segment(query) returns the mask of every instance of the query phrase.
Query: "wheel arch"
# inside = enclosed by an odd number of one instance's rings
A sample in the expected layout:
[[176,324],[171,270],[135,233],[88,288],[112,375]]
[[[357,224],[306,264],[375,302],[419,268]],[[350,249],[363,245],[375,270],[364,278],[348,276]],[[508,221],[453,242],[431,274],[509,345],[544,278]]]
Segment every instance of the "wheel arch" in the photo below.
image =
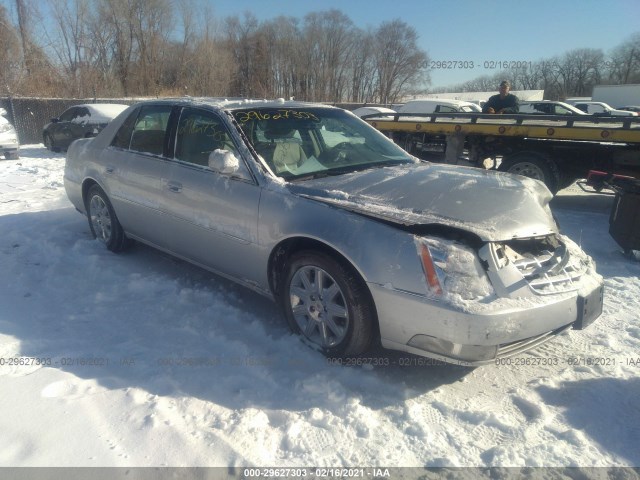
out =
[[92,186],[97,185],[104,191],[104,189],[95,179],[91,178],[87,178],[83,180],[81,188],[83,206],[84,204],[86,210],[86,205],[87,195],[89,190]]
[[351,260],[336,248],[315,238],[303,236],[294,236],[280,241],[272,250],[270,254],[267,266],[269,286],[273,296],[279,304],[283,279],[285,275],[285,268],[289,259],[294,254],[301,251],[313,251],[323,253],[331,257],[340,263],[358,277],[365,288],[366,292],[374,313],[374,323],[375,333],[379,338],[379,326],[376,306],[368,286],[364,274],[355,265]]

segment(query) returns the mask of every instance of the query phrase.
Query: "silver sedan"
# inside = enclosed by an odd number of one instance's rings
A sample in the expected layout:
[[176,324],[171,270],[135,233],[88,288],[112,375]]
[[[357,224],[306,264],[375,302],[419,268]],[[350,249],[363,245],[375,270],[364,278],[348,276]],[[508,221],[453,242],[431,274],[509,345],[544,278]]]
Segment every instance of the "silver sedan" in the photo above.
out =
[[68,198],[88,219],[91,232],[111,251],[120,252],[135,239],[220,274],[278,301],[293,332],[329,356],[359,356],[379,342],[384,347],[461,364],[476,365],[527,350],[570,328],[584,328],[602,313],[602,278],[595,272],[593,262],[570,239],[560,234],[548,206],[551,195],[541,182],[514,175],[418,161],[356,116],[335,107],[283,101],[221,101],[214,99],[149,100],[126,109],[95,138],[75,141],[69,149],[64,178]]

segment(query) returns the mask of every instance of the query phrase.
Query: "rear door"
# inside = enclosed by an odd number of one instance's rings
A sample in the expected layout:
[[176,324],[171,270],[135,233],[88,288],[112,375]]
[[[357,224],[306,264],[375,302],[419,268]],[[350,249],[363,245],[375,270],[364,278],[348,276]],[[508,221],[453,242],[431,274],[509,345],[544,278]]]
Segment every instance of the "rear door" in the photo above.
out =
[[73,120],[77,115],[78,107],[71,107],[61,114],[59,118],[59,121],[53,124],[51,130],[51,135],[54,141],[55,145],[61,148],[66,149],[72,141],[71,124]]
[[66,136],[65,143],[65,147],[68,147],[75,139],[84,138],[87,132],[87,126],[91,120],[91,116],[87,107],[77,107],[74,112],[73,117],[70,121],[65,124],[65,132]]
[[102,162],[110,189],[109,193],[120,221],[127,233],[165,249],[169,247],[165,203],[165,189],[170,164],[169,157],[169,128],[173,107],[167,103],[158,105],[144,105],[132,114],[122,125],[114,138],[110,147],[104,151]]

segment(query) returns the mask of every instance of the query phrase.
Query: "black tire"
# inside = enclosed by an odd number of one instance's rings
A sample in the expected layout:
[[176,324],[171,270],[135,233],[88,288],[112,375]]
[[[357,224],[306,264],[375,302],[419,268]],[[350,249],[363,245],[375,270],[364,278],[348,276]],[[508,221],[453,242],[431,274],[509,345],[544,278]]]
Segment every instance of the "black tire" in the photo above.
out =
[[[311,251],[301,251],[292,255],[284,270],[284,280],[280,295],[280,300],[291,330],[317,346],[326,356],[347,357],[359,355],[371,348],[374,338],[374,329],[377,324],[376,313],[370,294],[364,282],[354,270],[324,253]],[[312,288],[305,289],[302,278],[306,278]],[[316,290],[316,282],[320,276],[321,285]]]
[[115,253],[121,252],[129,247],[131,242],[126,236],[118,220],[114,210],[105,192],[97,185],[93,185],[88,191],[85,201],[85,206],[90,229],[93,236],[105,244],[106,248]]
[[542,181],[553,194],[557,193],[560,187],[560,174],[557,165],[549,158],[536,152],[518,152],[503,159],[499,169],[501,171],[522,175]]
[[18,150],[6,150],[4,153],[5,159],[8,160],[15,160],[19,159],[19,154]]
[[48,134],[46,132],[43,136],[43,142],[45,147],[49,150],[53,152],[57,152],[59,149],[56,147],[52,137]]

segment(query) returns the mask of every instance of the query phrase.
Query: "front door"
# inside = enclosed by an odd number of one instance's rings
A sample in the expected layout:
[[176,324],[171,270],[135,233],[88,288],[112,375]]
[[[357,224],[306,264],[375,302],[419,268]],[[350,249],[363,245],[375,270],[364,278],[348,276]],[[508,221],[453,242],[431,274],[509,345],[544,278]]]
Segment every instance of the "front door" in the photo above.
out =
[[[249,283],[257,282],[257,233],[258,211],[261,189],[249,173],[223,121],[214,112],[190,107],[182,110],[177,129],[175,147],[175,157],[171,165],[167,179],[163,182],[171,235],[171,251],[221,273]],[[208,163],[209,154],[216,149],[227,150],[239,157],[242,168],[237,174],[222,174],[209,168]]]

